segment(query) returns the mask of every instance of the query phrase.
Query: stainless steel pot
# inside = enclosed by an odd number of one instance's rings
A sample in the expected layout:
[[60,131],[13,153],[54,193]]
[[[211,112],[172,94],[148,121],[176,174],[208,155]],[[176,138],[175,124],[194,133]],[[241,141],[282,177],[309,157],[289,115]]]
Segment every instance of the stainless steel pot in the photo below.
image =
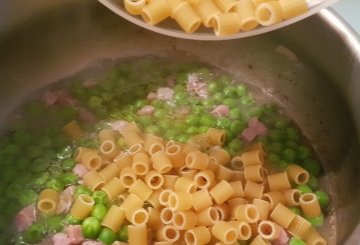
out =
[[[36,1],[4,0],[0,5],[0,119],[3,123],[7,115],[30,94],[45,85],[72,75],[102,59],[115,59],[123,57],[148,55],[175,56],[181,59],[196,60],[209,63],[230,72],[240,79],[251,84],[258,91],[277,102],[299,124],[306,136],[310,139],[323,162],[326,174],[322,180],[325,187],[332,195],[332,205],[330,214],[324,229],[331,244],[360,244],[360,227],[356,228],[360,220],[360,160],[359,156],[360,122],[360,78],[360,48],[359,37],[332,10],[324,10],[319,14],[301,22],[281,30],[247,39],[218,42],[202,42],[176,39],[148,32],[126,22],[94,1]],[[279,46],[287,47],[297,56],[299,60],[290,59],[276,51]]]

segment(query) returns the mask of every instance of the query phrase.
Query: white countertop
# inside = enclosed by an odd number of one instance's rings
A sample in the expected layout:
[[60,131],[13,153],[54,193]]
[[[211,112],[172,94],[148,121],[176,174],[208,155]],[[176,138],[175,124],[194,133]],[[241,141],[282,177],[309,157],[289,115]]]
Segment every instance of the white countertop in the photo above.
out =
[[338,0],[340,1],[336,3],[332,6],[334,10],[342,16],[359,34],[360,36],[360,0]]

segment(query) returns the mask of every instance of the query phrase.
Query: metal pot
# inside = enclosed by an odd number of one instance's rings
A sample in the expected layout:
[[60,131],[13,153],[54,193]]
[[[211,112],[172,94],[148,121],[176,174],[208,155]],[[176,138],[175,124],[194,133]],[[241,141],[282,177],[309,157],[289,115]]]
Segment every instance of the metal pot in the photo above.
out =
[[[101,59],[115,59],[123,57],[148,55],[169,56],[209,63],[233,74],[237,78],[249,83],[255,89],[280,104],[287,114],[295,120],[312,143],[324,164],[325,173],[322,182],[332,198],[331,210],[324,228],[330,244],[357,244],[360,239],[360,226],[356,228],[360,220],[360,187],[360,160],[359,156],[360,122],[360,82],[360,45],[359,38],[332,10],[324,10],[312,17],[283,29],[263,35],[245,39],[217,42],[206,42],[175,39],[146,31],[123,20],[96,2],[92,1],[22,1],[6,0],[1,2],[0,15],[0,77],[1,84],[0,97],[0,119],[3,123],[6,116],[27,97],[36,90],[48,84],[70,76],[94,64]],[[277,52],[280,45],[293,51],[299,59]]]

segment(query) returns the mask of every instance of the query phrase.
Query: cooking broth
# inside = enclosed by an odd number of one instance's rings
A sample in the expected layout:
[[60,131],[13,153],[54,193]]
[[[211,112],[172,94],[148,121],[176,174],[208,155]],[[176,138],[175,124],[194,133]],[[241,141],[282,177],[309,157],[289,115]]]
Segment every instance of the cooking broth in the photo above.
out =
[[[260,145],[265,151],[263,166],[268,175],[283,173],[295,162],[309,174],[309,180],[299,185],[292,182],[290,189],[298,189],[301,195],[314,192],[321,207],[321,213],[305,219],[317,228],[322,225],[327,212],[328,200],[327,194],[320,191],[317,179],[323,172],[313,150],[294,123],[258,92],[250,92],[248,85],[233,79],[231,75],[204,64],[192,63],[182,63],[154,57],[143,57],[119,61],[115,64],[106,63],[98,72],[94,72],[91,77],[81,75],[42,90],[9,117],[9,129],[0,139],[1,154],[0,203],[1,211],[0,216],[0,244],[34,244],[45,242],[51,243],[60,237],[66,241],[70,239],[67,228],[82,225],[81,230],[85,240],[99,240],[110,244],[116,240],[126,240],[128,223],[124,223],[110,240],[111,235],[103,235],[105,228],[92,233],[88,231],[87,218],[78,219],[69,215],[71,208],[79,194],[85,194],[101,202],[84,182],[83,176],[90,171],[80,162],[75,161],[79,146],[99,150],[100,144],[97,134],[104,129],[112,129],[117,132],[115,144],[122,151],[127,152],[130,146],[119,133],[127,122],[135,122],[142,134],[152,134],[163,138],[165,142],[172,141],[182,145],[190,141],[199,145],[201,152],[208,154],[219,147],[225,150],[231,159]],[[55,211],[48,214],[41,213],[37,207],[40,193],[45,189],[55,190],[61,197],[70,186],[74,186],[70,201],[62,208],[59,201]],[[219,130],[225,134],[225,142],[221,147],[202,142],[209,129]],[[83,132],[82,137],[74,139],[64,133],[63,127],[72,121],[76,121]],[[274,241],[292,239],[292,235],[281,228]],[[103,202],[107,212],[112,204],[121,206],[122,200],[116,199]],[[302,218],[304,210],[297,205],[291,207],[284,202],[297,216]],[[278,191],[270,188],[265,180],[257,182],[265,188],[264,193]],[[243,171],[243,167],[237,167],[226,161],[226,166],[237,172]],[[102,169],[112,162],[113,159],[103,159]],[[164,175],[174,175],[180,172],[171,170]],[[91,213],[88,217],[98,219],[99,224],[101,218]],[[79,173],[75,169],[81,167],[87,173]],[[230,177],[226,182],[241,181]],[[254,234],[250,240],[240,244],[248,244],[255,238]],[[152,203],[144,202],[144,206],[151,207]],[[95,193],[102,193],[100,187]],[[255,198],[247,196],[250,202]],[[242,178],[244,187],[247,182]]]

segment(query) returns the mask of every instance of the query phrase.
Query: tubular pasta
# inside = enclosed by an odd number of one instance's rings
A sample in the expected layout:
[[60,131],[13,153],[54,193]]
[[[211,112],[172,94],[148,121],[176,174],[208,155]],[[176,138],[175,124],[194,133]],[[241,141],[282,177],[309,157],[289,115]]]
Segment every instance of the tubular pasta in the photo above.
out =
[[120,175],[120,177],[119,177],[122,184],[125,188],[130,188],[132,184],[136,181],[137,177],[133,169],[129,167],[125,167],[125,168],[121,170]]
[[168,207],[163,208],[160,212],[160,219],[163,224],[171,224],[173,222],[174,214],[173,210],[172,210]]
[[230,161],[230,165],[234,170],[243,171],[244,167],[244,164],[243,164],[241,156],[234,156]]
[[202,22],[206,28],[212,27],[212,21],[215,15],[222,12],[220,10],[217,6],[212,0],[200,0],[202,1],[198,1],[198,3],[194,4],[194,7],[196,11],[199,15],[202,20]]
[[188,210],[190,209],[192,205],[190,201],[189,201],[191,197],[189,193],[185,192],[173,192],[169,194],[168,204],[171,209],[174,210],[181,211]]
[[279,238],[280,234],[282,228],[275,223],[267,220],[266,220],[259,222],[257,229],[259,235],[263,238],[267,240],[275,240]]
[[137,153],[144,152],[145,152],[142,144],[140,143],[136,143],[138,144],[135,144],[130,147],[129,146],[128,153],[131,155],[133,155]]
[[256,6],[260,4],[271,0],[252,0],[252,3]]
[[237,240],[248,240],[250,239],[252,235],[252,231],[250,226],[248,223],[241,221],[237,221],[233,220],[235,221],[229,221],[229,224],[236,228],[238,236],[237,235]]
[[173,191],[169,189],[165,189],[161,191],[159,197],[159,201],[161,205],[167,206],[168,204],[170,195]]
[[196,188],[195,184],[193,180],[186,177],[179,177],[176,181],[174,186],[174,190],[179,192],[183,192],[192,193],[196,191]]
[[92,170],[97,170],[101,168],[102,162],[102,158],[94,151],[89,151],[85,153],[84,154],[82,157],[82,162],[81,162],[87,169]]
[[191,194],[191,198],[193,207],[197,212],[205,209],[211,206],[212,204],[212,200],[207,190],[203,189],[195,192]]
[[311,228],[311,223],[302,217],[298,215],[297,214],[290,224],[287,230],[290,234],[301,239],[304,239],[307,235],[309,232]]
[[315,194],[311,193],[306,193],[300,196],[300,206],[302,211],[305,216],[310,217],[315,217],[320,215],[321,214],[321,210],[319,202]]
[[232,197],[234,193],[234,191],[232,187],[227,181],[223,180],[222,180],[213,187],[209,192],[209,193],[213,199],[214,199],[217,204],[221,204],[223,203]]
[[135,208],[125,212],[125,215],[127,219],[131,224],[136,225],[143,225],[147,223],[149,216],[147,212],[144,208]]
[[258,209],[259,213],[259,220],[267,220],[271,209],[271,204],[267,201],[260,199],[253,199],[252,204]]
[[133,131],[134,132],[138,134],[141,134],[141,131],[137,124],[134,122],[130,122],[128,123],[120,130],[120,134],[124,136],[126,134],[129,132]]
[[143,145],[144,143],[144,139],[137,133],[133,131],[130,131],[123,135],[124,140],[127,146],[130,147],[134,145],[139,144]]
[[297,189],[289,189],[284,192],[283,191],[283,195],[285,199],[285,204],[288,206],[299,206],[300,204],[300,200],[301,192]]
[[219,165],[219,166],[216,173],[216,179],[219,180],[223,180],[230,181],[232,178],[233,174],[233,170],[230,169],[225,166],[221,165]]
[[143,180],[137,179],[134,184],[128,189],[129,193],[135,194],[137,196],[143,201],[147,200],[149,198],[153,191],[149,186],[142,181]]
[[144,138],[144,150],[150,154],[151,155],[158,151],[164,151],[164,143],[162,138],[152,134],[146,134]]
[[241,26],[240,19],[238,14],[234,12],[230,12],[226,13],[219,13],[215,15],[213,21],[213,25],[214,31],[217,36],[231,35],[236,33],[240,31]]
[[233,177],[232,175],[231,181],[242,181],[240,182],[244,185],[246,183],[244,175],[244,172],[242,171],[235,171],[234,169],[233,173]]
[[117,137],[115,136],[117,136],[117,132],[111,129],[105,129],[101,130],[98,134],[98,138],[101,144],[102,143],[105,141],[109,141],[108,140],[112,142],[115,142]]
[[147,185],[152,189],[159,189],[163,186],[164,182],[164,176],[158,172],[154,170],[151,170],[145,175],[144,180]]
[[101,224],[101,225],[110,229],[115,233],[119,231],[125,219],[125,211],[123,210],[119,207],[115,205],[112,205],[106,214]]
[[291,186],[288,176],[286,172],[282,172],[278,173],[270,175],[267,176],[267,179],[270,191],[281,191],[292,188],[291,187]]
[[187,230],[195,228],[195,227],[197,224],[197,216],[195,212],[191,211],[177,211],[179,212],[175,212],[173,219],[173,224],[176,229],[181,230]]
[[163,189],[156,189],[158,190],[154,190],[150,197],[146,200],[148,203],[152,205],[152,207],[156,208],[157,210],[160,206],[159,197],[162,190]]
[[190,169],[186,166],[181,167],[178,171],[180,176],[185,177],[191,179],[193,179],[196,174],[198,171],[194,169]]
[[211,231],[212,235],[216,238],[220,240],[222,242],[226,244],[231,244],[235,242],[237,238],[237,232],[235,228],[227,222],[223,221],[218,221],[212,226]]
[[147,211],[148,213],[148,219],[147,226],[152,229],[156,229],[160,228],[163,224],[161,221],[160,216],[160,211],[157,209],[152,207],[148,207]]
[[142,8],[142,12],[141,15],[145,23],[152,25],[155,25],[159,23],[167,18],[171,15],[171,10],[166,0],[153,0],[148,4]]
[[120,179],[116,177],[113,178],[100,189],[105,192],[110,200],[112,200],[116,199],[119,195],[120,194],[125,191],[125,189],[121,183]]
[[38,204],[37,202],[37,207],[41,212],[46,214],[51,213],[52,213],[56,210],[59,200],[59,196],[58,192],[52,189],[44,189],[44,190],[40,192],[39,197]]
[[140,15],[141,13],[142,8],[146,5],[146,0],[124,0],[124,5],[127,12],[133,15]]
[[233,217],[233,212],[238,205],[248,204],[249,203],[247,199],[241,198],[233,198],[227,201],[227,202],[229,206],[230,210],[232,210],[232,215]]
[[134,169],[135,174],[140,175],[144,175],[149,171],[150,165],[150,159],[148,155],[144,153],[137,153],[133,155],[132,165],[133,171]]
[[116,164],[115,163],[111,163],[105,167],[100,171],[99,170],[99,175],[107,182],[113,178],[119,176],[120,172],[120,170]]
[[230,156],[228,152],[224,149],[220,147],[215,147],[210,151],[209,156],[210,161],[212,161],[220,165],[224,165],[228,164],[230,160]]
[[148,239],[147,226],[145,225],[139,225],[133,226],[135,225],[129,225],[128,228],[128,245],[147,245]]
[[259,235],[257,235],[250,244],[251,245],[270,245],[272,244],[268,241],[264,239]]
[[166,225],[157,230],[156,235],[157,239],[160,241],[174,242],[180,239],[180,232],[174,226],[170,225]]
[[220,221],[220,215],[216,208],[211,206],[197,213],[197,219],[198,225],[211,226],[215,224],[216,222]]
[[253,165],[251,166],[246,166],[244,169],[244,174],[245,180],[249,180],[254,182],[258,182],[260,183],[264,181],[265,177],[264,170],[263,172],[263,167],[260,165]]
[[219,214],[220,220],[226,220],[229,216],[230,215],[229,210],[229,205],[225,203],[224,203],[220,205],[215,205],[214,208],[216,209]]
[[97,172],[93,170],[91,170],[83,176],[83,180],[85,185],[89,187],[91,191],[93,191],[101,189],[105,183],[105,181],[103,177]]
[[201,146],[193,142],[189,141],[182,147],[182,152],[185,154],[187,154],[194,151],[202,149],[201,148]]
[[243,163],[244,167],[254,165],[262,165],[264,161],[263,156],[263,154],[261,150],[257,149],[249,151],[248,151],[241,154],[241,159]]
[[186,166],[191,169],[200,169],[198,170],[206,169],[209,163],[209,159],[208,155],[198,150],[191,152],[186,155],[185,162]]
[[120,208],[126,212],[136,209],[138,209],[142,208],[144,202],[137,196],[134,194],[130,193],[124,201],[120,206]]
[[84,147],[78,147],[76,151],[76,152],[75,156],[76,154],[75,161],[78,163],[82,163],[83,161],[83,157],[85,153],[90,152],[94,152],[96,155],[98,151],[95,149],[88,148]]
[[234,193],[231,198],[237,198],[241,197],[240,198],[244,197],[244,192],[243,187],[241,181],[232,181],[234,182],[229,182],[229,183],[232,188],[234,192]]
[[272,211],[270,215],[270,218],[277,223],[277,224],[286,229],[288,228],[290,224],[293,220],[295,218],[296,214],[290,210],[285,206],[283,204],[279,203]]
[[62,129],[65,134],[72,139],[78,139],[82,137],[84,133],[83,131],[77,122],[78,121],[73,120],[64,126],[63,127]]
[[220,165],[212,161],[209,161],[209,163],[207,169],[213,172],[214,173],[216,173]]
[[70,208],[70,213],[74,218],[82,220],[86,218],[91,213],[92,209],[95,204],[94,200],[89,196],[85,194],[80,194],[75,201],[71,209]]
[[222,12],[226,13],[232,11],[232,10],[236,4],[236,1],[234,0],[214,0],[215,4],[219,7]]
[[278,203],[285,204],[286,201],[282,193],[278,191],[273,191],[275,192],[269,192],[264,194],[263,196],[263,200],[268,201],[270,203],[271,207],[272,210]]
[[307,171],[298,165],[294,164],[290,164],[287,168],[286,171],[290,180],[298,185],[306,184],[308,181],[310,176],[308,172],[309,171]]
[[158,151],[151,156],[151,160],[153,164],[153,169],[163,174],[171,170],[172,166],[172,164],[169,158],[165,152],[166,151]]
[[283,16],[284,19],[288,19],[293,18],[297,16],[307,12],[309,9],[308,5],[306,0],[296,0],[290,1],[282,0],[278,0],[279,3],[281,7]]
[[208,189],[214,183],[215,177],[214,173],[211,171],[207,169],[206,170],[202,170],[199,172],[194,176],[194,180],[193,182],[196,187],[202,189]]
[[282,21],[283,17],[282,9],[280,4],[279,1],[269,1],[259,4],[256,8],[255,15],[257,20],[260,24],[264,26],[268,26],[273,25]]
[[262,196],[264,191],[264,186],[251,181],[247,181],[244,188],[244,196],[251,199],[255,198],[259,198],[259,200]]
[[131,167],[132,163],[132,161],[133,155],[132,155],[127,152],[120,152],[119,154],[113,161],[118,167],[121,170],[127,167]]
[[244,204],[236,207],[234,211],[234,217],[236,220],[243,221],[249,223],[254,223],[258,221],[260,216],[259,212],[256,206],[252,204]]
[[194,10],[189,3],[185,2],[182,3],[182,4],[175,9],[172,16],[183,30],[187,33],[193,33],[199,28],[201,24],[201,20],[197,13]]
[[[206,137],[208,142],[213,145],[223,145],[225,141],[226,137],[225,135],[225,131],[221,129],[211,128],[209,128],[206,133]],[[216,16],[215,14],[214,17]],[[220,14],[219,12],[218,14]]]
[[179,177],[180,176],[174,175],[163,175],[164,179],[164,186],[163,184],[164,189],[174,189],[174,188],[176,181]]
[[305,242],[309,245],[327,245],[327,243],[325,239],[317,232],[315,228],[311,228],[306,237],[305,238]]
[[173,167],[179,167],[183,165],[185,161],[185,154],[182,150],[181,146],[177,144],[172,144],[174,145],[167,146],[165,151],[172,163]]
[[190,245],[207,244],[210,242],[211,238],[211,234],[208,228],[204,226],[198,226],[193,229],[187,230],[185,233],[184,240],[185,238],[185,243]]

